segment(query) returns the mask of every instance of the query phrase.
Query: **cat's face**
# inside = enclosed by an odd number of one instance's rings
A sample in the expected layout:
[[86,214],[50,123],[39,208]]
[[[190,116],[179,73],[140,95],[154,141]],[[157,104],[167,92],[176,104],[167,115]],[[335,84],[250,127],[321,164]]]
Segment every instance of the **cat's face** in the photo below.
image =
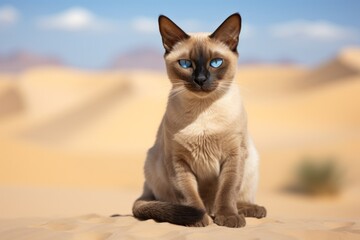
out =
[[203,97],[215,91],[225,91],[233,80],[236,71],[238,55],[237,52],[237,47],[241,25],[241,18],[239,14],[233,14],[221,24],[219,28],[212,34],[199,33],[195,34],[187,34],[168,18],[164,16],[159,16],[159,25],[163,43],[165,50],[165,59],[167,71],[169,78],[173,84],[173,89],[184,89],[198,96]]

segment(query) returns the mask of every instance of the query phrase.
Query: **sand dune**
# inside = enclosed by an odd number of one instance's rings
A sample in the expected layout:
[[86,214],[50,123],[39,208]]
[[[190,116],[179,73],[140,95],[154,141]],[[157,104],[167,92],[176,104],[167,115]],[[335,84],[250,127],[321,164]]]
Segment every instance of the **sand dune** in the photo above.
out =
[[325,84],[338,80],[343,80],[350,79],[354,75],[360,75],[360,53],[359,49],[355,48],[348,48],[341,51],[338,56],[328,62],[324,63],[316,69],[305,76],[304,75],[304,80],[299,87],[303,87],[307,88]]
[[16,82],[16,78],[14,75],[6,74],[0,74],[0,118],[22,111],[24,106],[22,95],[19,90],[18,86]]
[[19,51],[12,52],[6,55],[0,54],[0,71],[3,72],[18,72],[27,70],[34,67],[47,65],[45,66],[59,66],[63,65],[61,61],[58,59],[54,57],[50,56],[45,56],[33,53],[28,51],[18,50]]
[[[349,49],[343,51],[334,59],[315,69],[307,69],[297,66],[273,65],[241,66],[237,79],[242,90],[249,117],[249,127],[261,155],[260,180],[258,202],[268,207],[269,217],[261,220],[249,219],[245,229],[228,229],[212,225],[204,229],[188,228],[150,221],[140,222],[129,216],[114,218],[106,217],[113,213],[130,214],[132,201],[140,194],[143,179],[142,166],[147,149],[151,146],[164,110],[170,85],[164,73],[147,71],[121,71],[92,72],[66,68],[53,67],[35,68],[17,75],[0,75],[0,107],[5,106],[9,109],[0,114],[0,218],[0,239],[141,239],[146,238],[169,239],[217,239],[221,237],[249,239],[356,239],[360,238],[358,200],[360,196],[359,160],[360,150],[360,84],[359,49]],[[325,156],[333,156],[346,171],[345,183],[340,194],[335,197],[314,198],[287,192],[283,190],[293,175],[292,169],[306,154],[319,159]]]
[[282,94],[289,94],[289,91],[294,88],[294,86],[299,84],[304,77],[310,71],[303,67],[294,65],[273,65],[270,64],[266,65],[244,65],[239,66],[239,70],[237,75],[237,79],[240,86],[242,90],[242,94],[247,98],[254,100],[260,100],[267,97],[271,97],[275,95]]

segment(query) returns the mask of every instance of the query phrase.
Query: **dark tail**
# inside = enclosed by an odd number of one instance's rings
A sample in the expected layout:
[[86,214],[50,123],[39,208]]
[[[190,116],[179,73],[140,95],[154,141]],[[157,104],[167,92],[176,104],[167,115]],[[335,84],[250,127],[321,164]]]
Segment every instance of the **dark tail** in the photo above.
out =
[[174,224],[188,226],[186,225],[191,225],[199,221],[204,217],[205,211],[192,207],[184,205],[169,203],[170,202],[150,201],[139,199],[134,202],[133,208],[133,216],[141,220],[153,219],[158,222],[168,222]]

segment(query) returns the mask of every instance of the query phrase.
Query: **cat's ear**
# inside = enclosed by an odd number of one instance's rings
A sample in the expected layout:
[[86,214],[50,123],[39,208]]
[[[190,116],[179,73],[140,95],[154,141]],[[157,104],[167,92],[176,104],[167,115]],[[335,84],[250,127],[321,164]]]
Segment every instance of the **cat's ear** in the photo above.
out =
[[237,47],[239,39],[239,35],[241,30],[241,17],[239,13],[235,13],[230,16],[212,33],[209,37],[220,41],[226,44],[232,51],[237,52]]
[[162,39],[163,45],[167,53],[171,51],[174,45],[180,41],[184,40],[189,38],[191,36],[188,35],[179,27],[172,21],[167,17],[163,15],[160,15],[158,20],[159,24],[159,28]]

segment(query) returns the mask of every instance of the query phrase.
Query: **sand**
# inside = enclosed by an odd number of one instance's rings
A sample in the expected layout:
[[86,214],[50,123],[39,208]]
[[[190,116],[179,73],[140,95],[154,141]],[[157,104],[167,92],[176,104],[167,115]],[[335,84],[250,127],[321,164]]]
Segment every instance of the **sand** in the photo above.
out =
[[[143,180],[142,168],[147,149],[151,146],[166,105],[166,100],[170,85],[164,73],[140,70],[95,72],[59,67],[40,67],[28,70],[20,74],[0,74],[0,107],[7,110],[0,113],[0,239],[56,239],[98,239],[235,239],[360,239],[360,210],[358,202],[360,198],[360,94],[360,50],[353,48],[344,50],[335,58],[314,69],[308,69],[294,65],[255,65],[241,66],[237,77],[248,113],[250,131],[261,156],[260,179],[257,202],[268,207],[268,217],[264,219],[247,219],[247,227],[240,229],[229,229],[213,224],[205,228],[189,228],[151,221],[138,221],[131,216],[131,205],[140,193]],[[340,193],[334,196],[310,196],[286,190],[293,179],[295,165],[309,155],[316,161],[332,156],[345,172]],[[109,218],[114,213],[123,214],[118,218]]]
[[151,220],[140,222],[130,216],[114,218],[93,214],[70,218],[42,219],[24,219],[0,221],[0,229],[1,239],[5,240],[20,239],[49,239],[100,240],[133,239],[215,239],[279,239],[359,239],[360,224],[356,221],[346,220],[335,220],[321,219],[317,220],[291,219],[276,219],[268,218],[260,220],[248,220],[246,228],[237,229],[225,228],[212,224],[205,228],[188,228],[179,226],[175,226],[167,223],[157,223]]
[[[338,217],[345,213],[336,212],[333,216],[322,214],[314,214],[318,207],[328,208],[329,213],[333,207],[345,207],[332,199],[321,199],[317,203],[307,199],[294,199],[282,196],[275,198],[282,206],[277,207],[273,204],[269,206],[270,214],[266,219],[255,219],[247,218],[247,227],[240,229],[230,229],[213,224],[205,228],[190,228],[164,223],[157,223],[151,220],[145,221],[138,221],[130,215],[132,200],[138,195],[134,189],[103,190],[84,190],[64,188],[32,187],[1,187],[0,191],[6,198],[0,199],[1,206],[12,205],[12,209],[1,209],[4,217],[0,218],[0,239],[34,239],[38,240],[47,239],[82,239],[86,240],[113,239],[218,239],[222,237],[229,239],[352,239],[358,239],[360,232],[360,222],[358,217]],[[108,217],[115,209],[124,216],[113,218]],[[291,203],[285,207],[288,211],[284,211],[284,202]],[[312,205],[316,206],[312,209],[308,207]],[[6,199],[13,200],[6,203]],[[347,214],[351,216],[351,211]]]

